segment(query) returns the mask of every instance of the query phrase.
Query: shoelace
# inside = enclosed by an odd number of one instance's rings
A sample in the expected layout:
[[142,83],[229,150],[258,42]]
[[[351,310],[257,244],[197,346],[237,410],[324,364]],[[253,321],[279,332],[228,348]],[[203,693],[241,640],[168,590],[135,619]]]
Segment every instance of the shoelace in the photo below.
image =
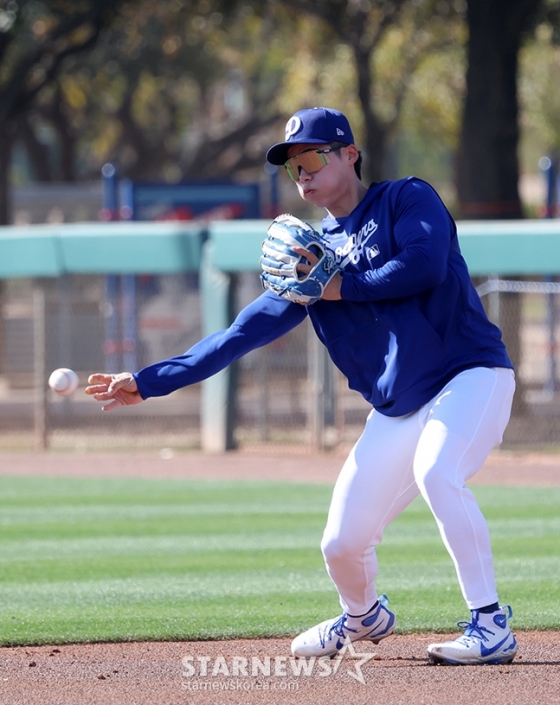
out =
[[324,635],[320,635],[320,641],[323,648],[327,642],[332,640],[334,635],[344,640],[347,635],[345,631],[350,632],[356,632],[357,630],[352,629],[346,625],[346,614],[342,614],[332,625]]
[[480,625],[474,620],[471,622],[462,621],[457,623],[458,628],[466,630],[463,636],[468,637],[473,637],[481,639],[483,641],[488,641],[488,638],[482,633],[485,632],[491,635],[494,635],[494,633],[485,627]]
[[[355,633],[359,630],[350,628],[346,624],[347,615],[344,612],[332,625],[325,634],[325,639],[320,633],[320,639],[322,647],[324,647],[327,641],[331,641],[333,637],[333,634],[345,640],[347,635],[344,630]],[[385,607],[390,603],[388,598],[384,593],[378,597],[378,600],[375,605],[371,608],[370,612],[376,607],[378,603]]]
[[321,645],[324,647],[327,641],[331,641],[333,638],[333,634],[344,639],[346,636],[344,629],[346,619],[346,615],[342,614],[332,625],[325,634],[325,638],[321,635],[320,637],[321,641]]

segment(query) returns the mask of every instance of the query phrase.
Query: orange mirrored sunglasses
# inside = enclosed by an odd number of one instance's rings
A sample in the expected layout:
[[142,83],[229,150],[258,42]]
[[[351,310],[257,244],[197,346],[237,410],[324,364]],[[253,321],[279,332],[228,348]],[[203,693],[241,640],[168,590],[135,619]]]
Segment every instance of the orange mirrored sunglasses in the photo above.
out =
[[284,165],[288,174],[293,181],[298,181],[302,169],[311,174],[317,172],[330,163],[327,153],[339,151],[343,145],[323,149],[317,149],[305,151],[290,158],[286,161]]

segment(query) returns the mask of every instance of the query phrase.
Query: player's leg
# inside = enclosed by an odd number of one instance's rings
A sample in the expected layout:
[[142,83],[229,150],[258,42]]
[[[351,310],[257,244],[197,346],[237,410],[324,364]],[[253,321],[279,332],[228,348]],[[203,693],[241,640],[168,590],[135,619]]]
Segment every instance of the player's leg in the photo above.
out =
[[338,589],[343,610],[352,614],[363,614],[377,599],[375,580],[378,568],[375,548],[381,541],[384,529],[419,493],[413,475],[413,459],[421,429],[414,415],[392,419],[374,411],[368,419],[363,433],[347,458],[335,485],[321,546],[329,574]]
[[365,638],[377,641],[391,633],[394,627],[394,615],[379,602],[375,584],[377,572],[377,560],[375,546],[380,543],[385,527],[419,494],[412,473],[413,459],[421,428],[415,415],[398,418],[389,418],[374,412],[368,418],[363,433],[344,464],[335,486],[321,547],[329,574],[338,589],[343,613],[339,618],[328,620],[297,637],[292,644],[292,651],[299,656],[318,656],[335,653],[343,645],[345,636],[355,640]]
[[472,622],[468,624],[466,634],[457,641],[430,647],[450,657],[442,660],[459,663],[502,662],[512,658],[516,650],[515,640],[508,629],[506,609],[499,609],[490,538],[487,522],[466,482],[481,468],[490,451],[500,444],[509,418],[515,384],[512,371],[504,369],[477,368],[462,373],[449,383],[435,399],[421,410],[425,425],[419,441],[414,463],[416,481],[435,518],[445,545],[454,563],[464,599],[472,613]]
[[470,610],[496,602],[497,597],[490,538],[487,524],[470,489],[465,484],[481,467],[492,449],[500,444],[509,417],[514,386],[511,370],[478,368],[462,373],[449,383],[435,399],[421,411],[426,424],[419,440],[414,463],[414,474],[421,492],[433,512],[443,540],[455,564],[463,595]]

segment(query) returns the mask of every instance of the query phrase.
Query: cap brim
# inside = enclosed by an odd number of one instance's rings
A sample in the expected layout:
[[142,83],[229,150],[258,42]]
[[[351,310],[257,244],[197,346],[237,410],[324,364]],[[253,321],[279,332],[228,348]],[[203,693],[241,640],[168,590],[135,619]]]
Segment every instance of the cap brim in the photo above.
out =
[[330,144],[330,141],[320,140],[306,139],[300,141],[296,140],[292,140],[288,142],[279,143],[274,145],[267,151],[266,160],[271,164],[279,166],[284,165],[288,158],[288,151],[290,147],[298,143],[305,144]]

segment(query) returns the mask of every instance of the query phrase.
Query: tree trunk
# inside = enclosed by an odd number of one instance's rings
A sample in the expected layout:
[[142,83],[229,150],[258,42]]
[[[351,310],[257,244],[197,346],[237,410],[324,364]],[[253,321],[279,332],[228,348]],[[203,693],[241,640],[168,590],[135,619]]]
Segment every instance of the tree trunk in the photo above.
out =
[[16,138],[20,138],[24,146],[32,166],[34,179],[35,181],[44,182],[50,182],[53,180],[50,162],[49,148],[38,140],[30,123],[28,115],[22,115],[18,123]]
[[58,145],[60,152],[59,175],[60,180],[67,182],[72,182],[76,180],[75,166],[76,158],[76,140],[73,131],[63,107],[63,95],[59,83],[56,88],[52,103],[48,112],[48,116],[56,132],[58,139]]
[[[11,140],[5,127],[0,126],[0,226],[8,224],[10,220],[9,191],[9,187],[8,183],[11,158]],[[5,294],[5,282],[0,279],[0,374],[4,372],[5,342],[5,328],[3,310]]]
[[0,225],[7,225],[10,221],[11,217],[9,185],[9,175],[11,160],[11,138],[8,127],[0,123]]
[[357,72],[358,96],[365,124],[365,142],[364,181],[367,184],[380,181],[384,178],[384,172],[386,156],[387,130],[376,116],[372,108],[372,90],[370,68],[371,51],[361,50],[357,45],[353,47]]
[[521,218],[522,214],[518,188],[518,165],[517,152],[519,137],[517,85],[518,54],[523,30],[529,17],[537,10],[541,0],[469,0],[467,16],[469,25],[468,66],[466,78],[467,90],[463,117],[458,166],[458,192],[462,217],[471,219],[504,218]]
[[[461,216],[468,219],[522,219],[522,210],[518,188],[519,170],[517,150],[519,139],[517,81],[518,57],[523,31],[530,17],[538,10],[541,0],[468,0],[467,18],[469,27],[468,66],[466,77],[466,94],[458,159],[457,184]],[[501,323],[504,341],[513,364],[518,369],[521,359],[520,333],[521,321],[521,296],[507,295],[502,300],[503,319]],[[524,413],[523,390],[518,382],[518,391],[514,403],[514,413]]]

